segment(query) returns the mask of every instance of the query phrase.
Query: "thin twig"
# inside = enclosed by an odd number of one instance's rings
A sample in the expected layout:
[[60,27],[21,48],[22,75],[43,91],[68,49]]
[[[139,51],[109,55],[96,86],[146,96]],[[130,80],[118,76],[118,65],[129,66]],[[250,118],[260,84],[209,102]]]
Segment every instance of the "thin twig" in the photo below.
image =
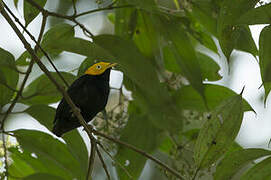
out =
[[12,28],[21,41],[24,45],[24,46],[31,56],[32,58],[37,64],[40,68],[50,80],[62,94],[64,98],[71,108],[72,111],[79,121],[82,126],[83,126],[89,137],[92,141],[93,134],[92,136],[92,126],[88,126],[80,112],[80,109],[76,107],[72,100],[65,90],[56,80],[51,74],[46,67],[40,60],[35,51],[32,49],[30,44],[29,44],[16,25],[12,20],[5,10],[1,7],[1,3],[0,5],[0,12]]
[[131,175],[126,168],[113,157],[105,148],[98,140],[97,143],[103,150],[112,160],[112,161],[118,165],[127,175],[129,178],[129,179],[133,179]]
[[91,179],[91,175],[93,170],[95,157],[97,147],[94,137],[91,135],[92,138],[90,139],[91,143],[91,149],[90,153],[89,162],[87,174],[86,180],[87,180]]
[[110,180],[111,180],[111,178],[106,165],[105,161],[104,161],[102,156],[98,148],[96,148],[97,153],[100,160],[102,164],[104,170],[107,176],[107,179]]
[[[5,4],[4,5],[7,10],[15,20],[23,29],[35,43],[36,45],[35,49],[36,48],[39,48],[41,51],[45,56],[54,69],[66,86],[69,87],[69,85],[65,79],[58,70],[54,64],[52,60],[49,56],[47,52],[40,46],[40,42],[36,41],[35,38],[26,28],[13,13]],[[46,20],[48,16],[45,14],[43,14],[43,21],[41,22],[46,22]],[[44,27],[45,29],[45,25],[44,23]]]
[[93,13],[101,11],[108,10],[123,8],[129,8],[134,7],[133,5],[129,5],[115,6],[110,5],[107,7],[103,8],[99,8],[91,10],[75,15],[74,18],[78,18],[78,17]]
[[[0,129],[3,131],[4,131],[4,125],[7,118],[12,111],[15,105],[19,99],[20,95],[21,96],[26,83],[32,70],[32,68],[34,64],[34,60],[32,59],[25,74],[25,76],[22,83],[20,88],[12,102],[5,114],[2,120]],[[4,150],[6,166],[5,169],[5,174],[8,180],[8,172],[7,155],[7,150],[4,145]],[[47,19],[43,19],[41,29],[39,34],[38,43],[41,39],[42,35],[44,31],[46,20]],[[1,14],[4,10],[3,5],[6,6],[3,1],[1,5],[0,3],[0,8]],[[3,145],[4,143],[5,144],[4,140],[3,138]],[[36,50],[37,52],[37,49]]]
[[77,12],[76,5],[76,0],[72,0],[73,8],[74,12],[73,16],[76,16]]
[[97,131],[93,129],[94,130],[92,130],[94,134],[101,136],[114,142],[122,145],[142,155],[155,162],[159,165],[173,174],[180,179],[185,179],[178,172],[173,169],[156,158],[152,156],[144,151],[132,145],[127,143],[114,138],[102,133]]

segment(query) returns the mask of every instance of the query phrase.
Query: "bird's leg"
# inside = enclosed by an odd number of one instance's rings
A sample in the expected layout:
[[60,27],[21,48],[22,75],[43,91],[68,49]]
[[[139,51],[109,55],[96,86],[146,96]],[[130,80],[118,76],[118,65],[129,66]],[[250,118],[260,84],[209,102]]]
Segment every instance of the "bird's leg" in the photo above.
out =
[[105,109],[103,110],[102,111],[103,117],[106,122],[106,130],[110,129],[109,128],[108,117]]

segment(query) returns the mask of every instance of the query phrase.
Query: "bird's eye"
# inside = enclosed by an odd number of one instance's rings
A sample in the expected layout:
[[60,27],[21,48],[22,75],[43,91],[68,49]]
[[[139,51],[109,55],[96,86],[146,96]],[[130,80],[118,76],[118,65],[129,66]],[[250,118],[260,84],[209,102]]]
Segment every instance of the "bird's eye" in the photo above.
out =
[[101,66],[99,65],[96,66],[97,69],[101,69]]

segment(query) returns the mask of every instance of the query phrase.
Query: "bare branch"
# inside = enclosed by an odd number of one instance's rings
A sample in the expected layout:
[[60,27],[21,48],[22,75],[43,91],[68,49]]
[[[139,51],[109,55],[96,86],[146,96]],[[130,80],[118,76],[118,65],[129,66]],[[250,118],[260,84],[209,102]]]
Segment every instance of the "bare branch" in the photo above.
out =
[[91,143],[91,149],[90,153],[89,162],[87,174],[86,180],[87,180],[91,179],[91,175],[93,170],[95,157],[97,147],[94,137],[91,135],[92,138],[90,139]]
[[100,160],[102,164],[104,170],[107,176],[107,179],[110,180],[111,180],[111,178],[107,168],[106,163],[105,163],[101,154],[98,148],[96,148],[97,153]]
[[102,133],[97,131],[93,129],[94,130],[92,130],[94,134],[101,136],[109,140],[122,145],[140,154],[153,161],[162,167],[167,170],[180,179],[186,179],[176,171],[156,158],[152,156],[146,152],[132,145],[127,143],[114,138]]
[[114,160],[114,164],[115,163],[126,173],[129,178],[129,179],[133,179],[131,175],[126,168],[113,157],[105,148],[98,140],[97,143],[103,150],[112,160],[113,162]]
[[[47,52],[40,46],[40,42],[36,41],[35,38],[26,28],[13,13],[5,4],[4,5],[7,10],[15,20],[23,29],[35,43],[36,44],[35,49],[36,53],[38,49],[40,49],[54,69],[58,75],[67,87],[69,87],[69,84],[67,82],[58,70],[54,64],[52,60],[49,56]],[[43,16],[43,22],[46,22],[48,16],[45,13]],[[40,37],[39,35],[40,40],[38,41],[41,41],[41,36],[42,38],[43,32]],[[44,31],[45,25],[44,23],[43,31]],[[42,25],[43,27],[43,24]]]

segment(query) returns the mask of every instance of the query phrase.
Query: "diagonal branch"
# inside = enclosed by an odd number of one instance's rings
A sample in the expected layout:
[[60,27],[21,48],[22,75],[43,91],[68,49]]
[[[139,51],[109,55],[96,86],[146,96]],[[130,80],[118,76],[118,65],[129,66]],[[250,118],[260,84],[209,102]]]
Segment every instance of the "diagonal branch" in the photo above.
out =
[[[35,51],[36,53],[39,48],[41,51],[48,60],[49,62],[52,66],[60,78],[68,88],[69,84],[67,82],[58,70],[54,64],[52,60],[49,56],[48,54],[40,45],[41,40],[42,36],[41,35],[39,41],[36,41],[35,38],[27,29],[19,20],[8,7],[8,5],[7,7],[5,3],[4,5],[7,10],[11,15],[14,19],[23,29],[35,43],[36,44],[35,49]],[[46,22],[47,17],[48,17],[47,15],[43,15],[43,19],[44,19],[46,20],[42,22]],[[44,23],[44,27],[45,29],[45,25]]]
[[[15,106],[15,105],[19,99],[20,95],[21,96],[24,89],[26,83],[32,70],[33,64],[34,64],[34,60],[32,59],[25,74],[25,76],[20,87],[20,88],[12,102],[7,111],[6,111],[2,120],[0,129],[3,131],[4,131],[4,126],[5,122],[9,115],[12,111]],[[5,175],[7,178],[8,180],[8,166],[7,155],[7,151],[5,139],[4,134],[2,134],[3,140],[4,153],[5,159]],[[41,27],[38,39],[38,42],[40,42],[44,31],[46,22],[46,18],[43,18]],[[3,9],[2,4],[0,4],[0,10],[2,11]],[[35,48],[35,51],[37,51],[37,45]]]
[[152,156],[146,152],[132,145],[127,143],[114,138],[102,133],[97,131],[93,129],[94,130],[92,130],[94,134],[101,136],[109,140],[124,146],[140,154],[153,161],[162,167],[167,170],[180,179],[186,179],[176,171],[161,161],[156,158]]
[[107,168],[105,161],[104,161],[102,156],[101,153],[97,147],[96,149],[97,153],[100,160],[102,164],[104,170],[107,176],[107,179],[110,180],[110,178],[111,180],[110,175]]
[[93,170],[94,165],[95,155],[97,147],[95,140],[93,136],[92,135],[90,140],[91,142],[91,148],[89,160],[89,164],[87,173],[86,180],[87,180],[91,179],[91,175]]

